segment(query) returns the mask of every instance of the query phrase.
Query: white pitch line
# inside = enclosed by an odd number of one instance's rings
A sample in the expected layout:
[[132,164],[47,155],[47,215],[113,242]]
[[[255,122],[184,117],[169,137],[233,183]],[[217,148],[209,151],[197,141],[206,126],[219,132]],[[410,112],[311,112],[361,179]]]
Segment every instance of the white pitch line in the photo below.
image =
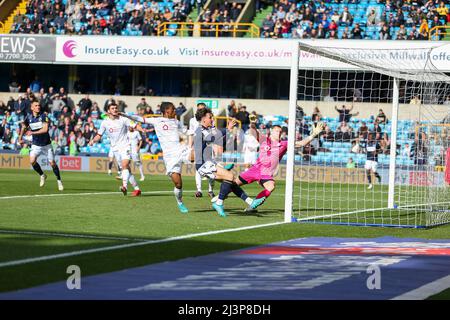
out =
[[[0,197],[0,200],[8,200],[15,199],[30,198],[51,197],[77,196],[101,195],[116,194],[121,194],[121,192],[93,192],[91,193],[64,193],[50,194],[30,195],[26,195],[10,196]],[[173,191],[169,191],[168,190],[164,191],[152,191],[142,192],[142,194],[158,194],[173,193]],[[182,190],[185,192],[194,192],[197,190]]]
[[0,268],[19,265],[27,264],[35,262],[45,261],[81,255],[85,254],[109,251],[153,244],[169,242],[204,236],[219,234],[224,233],[241,231],[284,224],[287,222],[276,222],[273,223],[251,226],[205,232],[185,235],[162,239],[156,240],[150,240],[141,242],[124,244],[85,250],[75,251],[59,254],[38,257],[25,259],[6,262],[0,263]]
[[393,298],[390,300],[423,300],[431,296],[439,293],[449,288],[450,288],[450,274],[449,276],[444,277],[413,290]]
[[50,232],[32,231],[7,230],[0,229],[0,234],[6,234],[29,235],[46,236],[59,237],[73,238],[92,239],[109,240],[130,241],[146,241],[149,239],[138,238],[116,237],[104,236],[100,236],[84,234],[57,233]]

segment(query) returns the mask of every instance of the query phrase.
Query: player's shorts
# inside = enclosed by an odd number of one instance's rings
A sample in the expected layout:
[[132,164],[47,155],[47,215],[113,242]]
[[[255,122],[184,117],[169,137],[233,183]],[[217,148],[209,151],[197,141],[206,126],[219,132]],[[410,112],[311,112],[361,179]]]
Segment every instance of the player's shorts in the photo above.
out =
[[217,167],[216,163],[215,163],[211,161],[206,161],[202,166],[197,169],[197,172],[201,175],[199,176],[211,179],[215,179],[216,177]]
[[42,146],[32,145],[31,148],[30,152],[30,156],[38,157],[42,155],[46,156],[49,162],[55,160],[55,158],[52,146],[49,144],[50,145]]
[[268,181],[273,181],[274,179],[272,175],[270,175],[264,174],[259,166],[252,166],[247,170],[241,173],[239,176],[240,181],[244,184],[250,184],[256,181],[261,184],[262,184]]
[[182,148],[179,152],[171,154],[165,154],[163,158],[166,168],[166,174],[170,176],[171,174],[176,173],[180,174],[181,172],[183,162],[184,163],[190,163],[190,149],[186,147],[187,148]]
[[108,158],[113,158],[114,156],[114,150],[113,152],[112,148],[109,149]]
[[245,152],[244,155],[244,163],[247,164],[252,164],[252,165],[256,163],[258,156],[258,152]]
[[118,163],[119,163],[123,160],[130,160],[131,158],[131,152],[130,147],[123,147],[125,148],[114,149],[113,152],[115,158]]
[[378,163],[375,161],[370,160],[366,160],[365,165],[365,169],[368,170],[373,170],[371,171],[375,172],[377,171],[377,167]]

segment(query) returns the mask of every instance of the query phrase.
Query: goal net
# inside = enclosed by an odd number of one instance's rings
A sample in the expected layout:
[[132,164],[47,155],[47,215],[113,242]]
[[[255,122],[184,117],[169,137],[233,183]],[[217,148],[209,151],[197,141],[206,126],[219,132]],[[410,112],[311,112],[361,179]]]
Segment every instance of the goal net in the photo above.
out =
[[[338,47],[320,46],[320,42],[300,43],[299,51],[298,76],[290,81],[296,81],[295,86],[291,83],[291,89],[298,90],[289,103],[303,109],[305,116],[296,119],[295,123],[297,139],[305,138],[319,120],[326,124],[326,130],[307,147],[295,148],[292,156],[294,160],[292,199],[287,193],[286,202],[292,201],[292,220],[302,222],[325,223],[352,225],[410,227],[430,227],[450,222],[450,188],[447,175],[449,171],[450,125],[444,120],[450,112],[450,78],[435,68],[432,63],[432,57],[440,48],[382,49],[368,49],[361,47]],[[303,63],[304,59],[315,60],[315,68]]]

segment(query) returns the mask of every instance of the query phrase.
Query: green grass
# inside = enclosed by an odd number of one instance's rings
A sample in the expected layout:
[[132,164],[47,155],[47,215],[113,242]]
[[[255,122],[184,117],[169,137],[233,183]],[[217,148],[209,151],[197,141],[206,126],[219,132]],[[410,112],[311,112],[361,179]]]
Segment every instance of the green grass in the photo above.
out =
[[[173,187],[166,176],[148,176],[145,182],[139,183],[145,194],[140,198],[123,197],[118,191],[119,182],[105,174],[95,173],[75,173],[63,172],[65,191],[59,196],[0,199],[0,230],[97,236],[98,238],[81,238],[28,234],[0,233],[0,264],[5,262],[141,241],[145,239],[152,240],[203,232],[263,224],[282,221],[284,213],[284,185],[281,181],[277,190],[256,215],[249,215],[242,212],[244,206],[241,200],[231,197],[225,202],[229,214],[228,218],[221,218],[213,211],[208,198],[197,199],[193,197],[194,178],[184,177],[184,200],[191,213],[184,215],[179,213],[172,192]],[[179,259],[303,237],[319,236],[348,237],[362,237],[366,238],[386,236],[445,239],[450,233],[450,225],[421,230],[392,228],[376,228],[307,224],[286,224],[250,230],[231,232],[116,250],[100,252],[0,268],[0,291],[9,291],[67,279],[66,269],[68,265],[78,264],[82,269],[85,276]],[[8,196],[58,194],[55,180],[51,172],[45,188],[39,188],[38,176],[30,170],[0,170],[0,198]],[[255,184],[244,188],[253,197],[261,188]],[[450,290],[435,297],[442,299],[450,299]],[[303,200],[296,205],[304,210],[307,204]],[[76,195],[80,193],[102,193],[111,192],[112,194]],[[119,237],[128,239],[116,240],[102,237]]]

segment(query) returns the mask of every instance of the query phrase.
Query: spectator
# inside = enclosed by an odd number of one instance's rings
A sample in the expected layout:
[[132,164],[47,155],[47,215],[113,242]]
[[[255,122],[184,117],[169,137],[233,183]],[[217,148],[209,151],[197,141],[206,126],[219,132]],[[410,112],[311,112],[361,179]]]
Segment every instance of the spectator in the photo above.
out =
[[377,23],[376,18],[376,14],[375,9],[371,9],[370,13],[367,16],[367,26],[375,26]]
[[247,112],[246,107],[247,106],[243,106],[241,107],[240,107],[239,111],[236,115],[235,118],[240,121],[242,126],[242,129],[245,133],[248,129],[250,124],[250,120],[249,118],[250,114]]
[[151,106],[147,106],[144,111],[144,115],[149,115],[154,114],[154,113]]
[[13,72],[10,79],[9,86],[9,91],[13,93],[16,93],[20,91],[21,87],[21,86],[18,79],[17,74],[14,72]]
[[409,158],[411,155],[411,148],[409,144],[407,142],[402,149],[401,151],[401,155]]
[[361,150],[360,149],[359,139],[360,141],[359,137],[358,139],[352,141],[352,146],[350,152],[352,153],[356,153],[356,154],[360,153]]
[[146,102],[146,98],[144,97],[142,97],[140,102],[137,106],[136,108],[138,111],[143,110],[144,114],[146,109],[146,108],[151,106]]
[[365,122],[362,122],[360,127],[357,132],[358,136],[363,135],[364,137],[368,137],[367,136],[369,132],[369,129]]
[[187,111],[187,109],[182,102],[180,102],[178,107],[176,109],[176,114],[178,118],[179,119],[183,113]]
[[303,108],[301,106],[297,105],[296,110],[296,118],[298,121],[302,121],[304,117],[304,113],[305,115]]
[[355,168],[356,168],[356,164],[351,157],[348,160],[347,165],[346,163],[346,168],[350,169]]
[[231,100],[230,104],[227,106],[228,116],[234,118],[238,112],[239,111],[234,100]]
[[358,23],[356,23],[355,26],[351,32],[351,38],[354,39],[363,39],[362,32],[362,30],[360,28],[360,24]]
[[351,140],[352,136],[352,128],[344,121],[343,120],[338,128],[337,128],[335,137],[336,141],[340,141],[347,142]]
[[347,6],[346,7],[345,5],[344,10],[339,17],[339,21],[346,24],[347,25],[351,25],[353,21],[353,16],[351,15]]
[[87,114],[89,113],[92,107],[92,101],[89,96],[90,95],[86,94],[85,97],[80,100],[78,104],[80,106],[80,110],[85,112]]
[[381,109],[379,109],[379,112],[375,120],[377,122],[381,124],[386,124],[387,122],[388,121],[386,116],[383,110]]
[[359,112],[355,113],[356,114],[351,114],[351,112],[353,109],[353,105],[352,105],[348,108],[344,105],[343,104],[342,108],[337,108],[339,107],[335,106],[335,110],[339,113],[339,122],[349,122],[352,116],[356,116],[359,115]]
[[315,107],[312,114],[311,120],[315,123],[321,120],[322,116],[322,115],[318,107]]
[[31,83],[29,87],[32,93],[37,93],[41,90],[42,86],[41,82],[39,81],[38,76],[35,76],[34,80]]
[[0,100],[0,115],[4,115],[8,110],[7,110],[7,106],[4,102]]
[[19,154],[22,156],[29,156],[30,154],[31,149],[30,148],[27,143],[24,143],[21,149],[20,150]]
[[323,136],[322,136],[325,142],[326,141],[333,142],[335,140],[334,133],[328,125],[326,125],[325,128],[325,132]]

